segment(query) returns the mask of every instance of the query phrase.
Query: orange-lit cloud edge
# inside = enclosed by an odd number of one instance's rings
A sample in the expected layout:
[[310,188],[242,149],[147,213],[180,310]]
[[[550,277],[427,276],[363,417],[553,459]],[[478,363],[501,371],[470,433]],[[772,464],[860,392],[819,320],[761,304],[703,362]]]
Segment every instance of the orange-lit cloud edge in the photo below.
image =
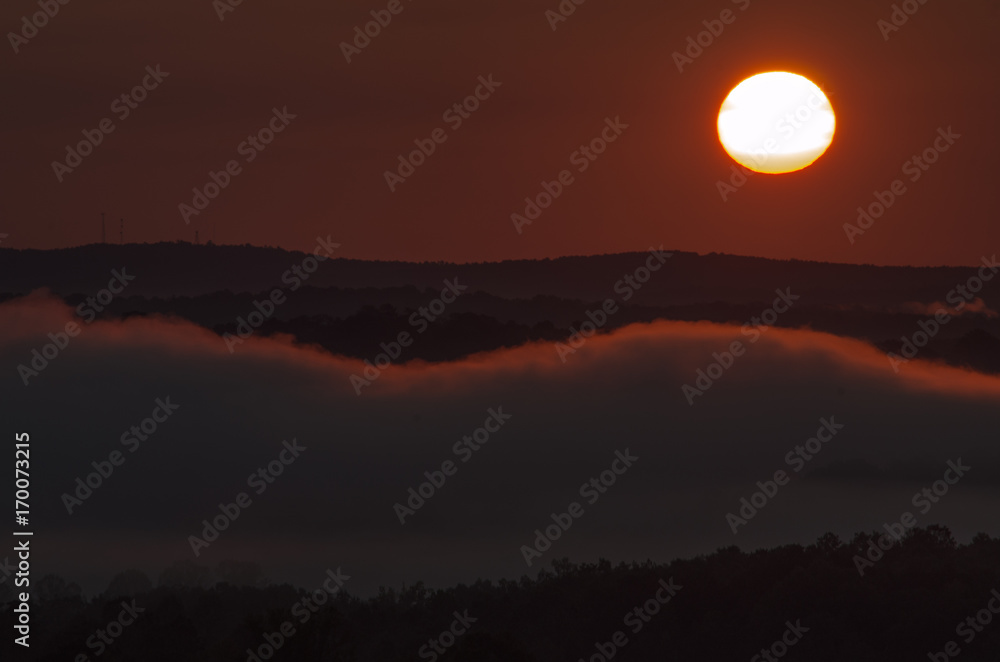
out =
[[[501,382],[535,374],[569,382],[583,370],[611,369],[626,361],[660,360],[664,375],[676,377],[678,398],[684,383],[693,384],[697,371],[713,363],[712,352],[724,352],[733,341],[740,340],[748,351],[735,364],[783,365],[783,374],[794,376],[799,367],[808,364],[814,373],[818,365],[836,374],[852,373],[869,383],[878,382],[892,390],[1000,400],[1000,378],[915,357],[894,371],[887,355],[865,342],[807,329],[770,328],[753,345],[736,325],[662,320],[649,323],[638,323],[592,337],[562,360],[554,342],[538,341],[511,348],[493,350],[446,362],[406,361],[405,354],[363,390],[366,397],[393,396],[432,389],[437,393],[461,391],[476,384]],[[200,362],[249,361],[285,367],[327,382],[330,395],[356,396],[349,379],[352,374],[362,375],[367,365],[360,359],[334,355],[319,347],[300,344],[288,335],[248,338],[231,353],[219,335],[185,320],[158,315],[84,324],[80,335],[70,341],[74,354],[89,352],[111,356],[117,351],[150,352],[161,358],[186,358]],[[45,291],[38,292],[0,304],[0,347],[7,359],[28,365],[32,351],[49,342],[46,334],[61,331],[69,321],[81,323],[68,305]],[[733,370],[724,379],[733,383],[753,379],[753,370]]]

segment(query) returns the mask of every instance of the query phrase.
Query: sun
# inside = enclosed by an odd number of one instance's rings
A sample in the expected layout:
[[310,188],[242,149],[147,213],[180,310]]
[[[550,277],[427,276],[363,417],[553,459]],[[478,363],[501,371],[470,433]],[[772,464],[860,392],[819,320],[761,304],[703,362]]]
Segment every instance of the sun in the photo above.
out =
[[819,158],[831,144],[835,130],[835,116],[829,100],[819,87],[803,76],[786,72],[769,72],[755,75],[743,81],[730,92],[722,104],[718,118],[718,132],[720,141],[728,154],[740,164],[756,172],[774,174],[793,172],[809,166]]

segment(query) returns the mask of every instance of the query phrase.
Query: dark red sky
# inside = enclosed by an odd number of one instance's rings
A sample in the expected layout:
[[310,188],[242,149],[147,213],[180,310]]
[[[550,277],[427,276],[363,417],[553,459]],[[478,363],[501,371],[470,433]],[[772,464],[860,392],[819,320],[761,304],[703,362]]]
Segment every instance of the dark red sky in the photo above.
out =
[[[3,80],[0,224],[4,246],[49,248],[91,243],[100,238],[100,212],[126,220],[126,241],[193,240],[195,227],[204,239],[311,249],[318,233],[342,243],[342,256],[385,259],[469,261],[642,250],[653,244],[684,250],[879,264],[973,264],[1000,246],[996,201],[998,127],[996,74],[1000,8],[993,0],[928,1],[886,42],[875,23],[891,14],[893,3],[853,0],[819,3],[796,0],[750,0],[673,3],[633,0],[589,0],[553,32],[543,13],[558,2],[444,2],[402,0],[404,10],[348,65],[339,47],[383,0],[244,2],[220,21],[210,0],[147,5],[76,0],[67,4],[15,54],[7,36],[0,59]],[[804,172],[781,176],[756,175],[724,203],[715,186],[732,164],[716,141],[715,122],[721,99],[743,77],[769,69],[801,72],[826,90],[838,117],[837,137],[828,153]],[[516,233],[510,216],[569,164],[569,155],[617,115],[630,127],[531,227]],[[177,207],[237,154],[237,145],[266,124],[275,105],[298,116],[200,215],[186,226]],[[412,143],[444,127],[449,139],[392,194],[382,175]],[[842,225],[899,177],[908,190],[867,233],[850,245]],[[117,128],[60,184],[50,165],[107,116]],[[671,55],[728,7],[738,17],[680,74]],[[449,129],[441,113],[474,91],[478,75],[491,75],[503,84],[456,132]],[[939,128],[951,126],[962,138],[915,183],[900,171],[905,161],[932,144]],[[110,109],[112,101],[141,81],[147,64],[171,74],[124,121]],[[3,33],[20,29],[21,17],[39,10],[35,1],[12,0],[0,12]]]

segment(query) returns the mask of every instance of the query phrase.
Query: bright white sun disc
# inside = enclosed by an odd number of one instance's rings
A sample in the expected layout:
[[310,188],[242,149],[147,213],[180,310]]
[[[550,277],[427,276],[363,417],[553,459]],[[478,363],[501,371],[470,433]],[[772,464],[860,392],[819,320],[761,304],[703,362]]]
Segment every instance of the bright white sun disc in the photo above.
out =
[[819,158],[831,144],[835,129],[835,116],[828,99],[820,88],[803,76],[786,72],[770,72],[753,76],[743,81],[730,92],[723,103],[718,118],[718,132],[720,141],[728,154],[741,165],[757,172],[775,174],[795,171],[807,167]]

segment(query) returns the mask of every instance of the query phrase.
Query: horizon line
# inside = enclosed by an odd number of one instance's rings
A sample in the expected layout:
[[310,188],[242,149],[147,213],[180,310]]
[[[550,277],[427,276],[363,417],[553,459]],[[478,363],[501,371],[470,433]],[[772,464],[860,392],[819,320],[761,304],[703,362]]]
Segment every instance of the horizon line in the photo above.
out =
[[[306,254],[309,252],[276,245],[243,244],[215,242],[209,240],[202,243],[195,243],[187,240],[177,239],[152,242],[127,242],[123,244],[111,242],[96,242],[53,248],[47,248],[0,246],[0,251],[35,251],[44,253],[102,247],[122,249],[130,247],[157,246],[162,244],[203,248],[242,248],[278,250],[290,253]],[[858,267],[917,269],[966,269],[976,267],[979,263],[963,265],[947,264],[925,265],[901,264],[878,264],[867,262],[838,262],[797,258],[778,258],[764,256],[711,251],[706,253],[690,250],[663,248],[669,252],[696,256],[701,258],[714,256],[780,262]],[[538,262],[568,259],[609,257],[640,254],[649,250],[640,250],[587,254],[570,254],[555,256],[459,261],[436,259],[413,260],[338,256],[329,259],[362,262],[416,264],[435,264],[440,263],[456,265],[501,264],[511,262]]]

